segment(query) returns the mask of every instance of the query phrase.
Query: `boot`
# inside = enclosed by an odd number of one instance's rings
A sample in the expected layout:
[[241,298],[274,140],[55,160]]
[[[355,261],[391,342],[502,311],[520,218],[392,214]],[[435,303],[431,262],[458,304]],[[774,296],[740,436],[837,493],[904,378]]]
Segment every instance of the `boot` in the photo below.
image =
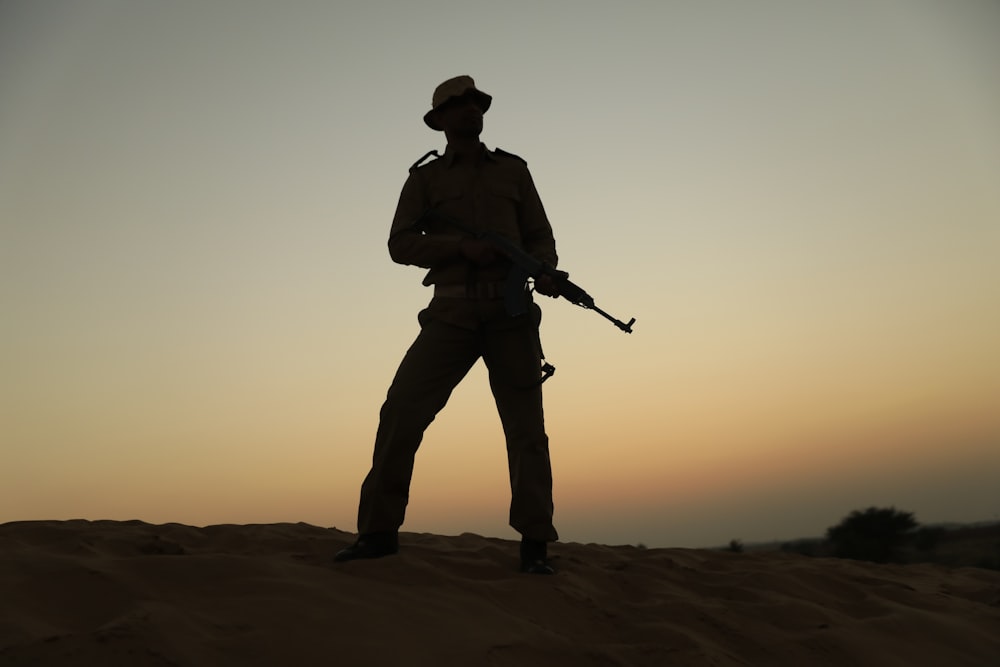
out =
[[378,558],[398,553],[398,533],[394,532],[361,534],[355,543],[338,552],[334,557],[334,562],[344,562],[353,560]]
[[523,573],[549,575],[555,574],[555,570],[549,561],[547,555],[547,543],[544,541],[522,538],[520,547],[521,571]]

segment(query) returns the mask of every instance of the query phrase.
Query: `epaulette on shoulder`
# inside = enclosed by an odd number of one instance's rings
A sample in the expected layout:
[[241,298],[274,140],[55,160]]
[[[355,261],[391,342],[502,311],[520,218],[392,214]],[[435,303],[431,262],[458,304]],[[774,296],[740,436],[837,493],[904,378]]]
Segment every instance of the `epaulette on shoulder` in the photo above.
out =
[[408,172],[412,172],[420,168],[432,155],[436,159],[441,157],[437,150],[431,150],[426,153],[412,165],[411,165]]
[[527,167],[527,161],[523,158],[515,154],[511,153],[499,148],[495,148],[494,151],[497,154],[508,157],[513,158],[521,162]]

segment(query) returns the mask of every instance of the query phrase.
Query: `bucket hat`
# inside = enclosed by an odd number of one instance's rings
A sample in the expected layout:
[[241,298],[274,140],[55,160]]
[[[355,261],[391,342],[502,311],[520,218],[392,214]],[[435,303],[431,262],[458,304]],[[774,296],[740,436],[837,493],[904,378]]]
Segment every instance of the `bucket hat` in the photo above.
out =
[[474,80],[469,75],[462,75],[447,80],[439,85],[435,90],[432,97],[432,108],[423,117],[425,124],[433,130],[440,131],[444,129],[435,121],[434,112],[451,99],[470,93],[476,97],[484,114],[490,108],[492,96],[476,88]]

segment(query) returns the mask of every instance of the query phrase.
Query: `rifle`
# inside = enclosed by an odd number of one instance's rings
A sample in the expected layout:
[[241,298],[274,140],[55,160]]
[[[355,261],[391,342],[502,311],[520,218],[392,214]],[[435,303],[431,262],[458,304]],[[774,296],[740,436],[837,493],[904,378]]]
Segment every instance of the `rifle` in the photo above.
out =
[[559,295],[577,306],[594,311],[626,333],[632,333],[632,326],[636,321],[634,317],[626,323],[612,316],[597,306],[593,298],[582,288],[568,279],[569,274],[531,256],[513,242],[497,232],[474,230],[460,221],[430,208],[414,222],[415,227],[422,228],[425,222],[431,220],[438,220],[477,239],[488,241],[509,258],[513,264],[505,282],[504,295],[505,308],[510,316],[518,316],[528,311],[524,297],[525,287],[529,278],[535,280],[544,275],[550,276],[558,287]]

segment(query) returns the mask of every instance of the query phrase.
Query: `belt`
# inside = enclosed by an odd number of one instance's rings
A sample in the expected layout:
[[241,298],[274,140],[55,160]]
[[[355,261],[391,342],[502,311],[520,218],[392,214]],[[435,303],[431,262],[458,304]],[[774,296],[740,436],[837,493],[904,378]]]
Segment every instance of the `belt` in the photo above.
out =
[[482,299],[502,299],[504,295],[505,282],[482,282],[466,285],[446,285],[434,284],[434,297],[440,297],[459,298]]

